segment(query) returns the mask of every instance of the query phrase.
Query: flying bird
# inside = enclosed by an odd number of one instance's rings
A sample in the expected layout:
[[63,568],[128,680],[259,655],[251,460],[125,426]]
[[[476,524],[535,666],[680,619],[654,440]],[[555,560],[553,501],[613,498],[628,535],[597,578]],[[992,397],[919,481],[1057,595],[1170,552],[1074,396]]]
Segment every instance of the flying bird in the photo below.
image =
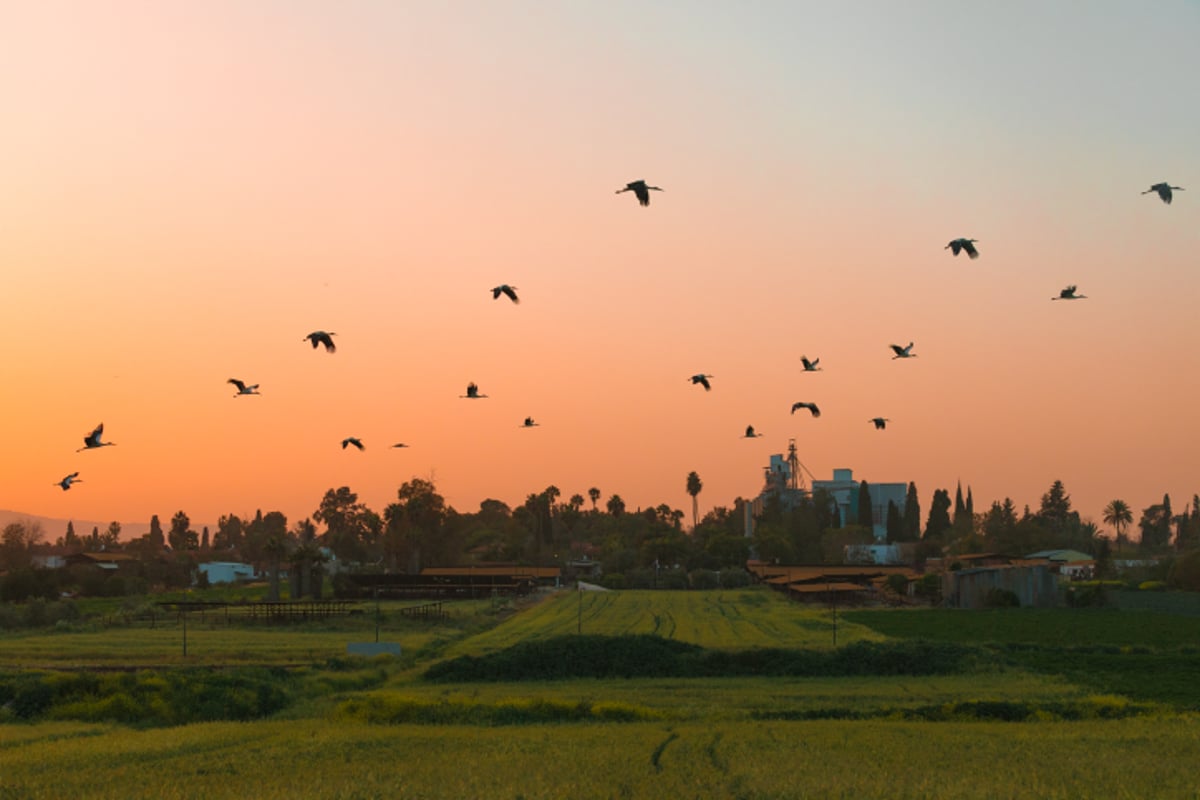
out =
[[823,371],[819,366],[820,358],[815,359],[810,361],[807,357],[801,355],[801,359],[804,371]]
[[1152,185],[1148,190],[1142,192],[1143,195],[1152,192],[1156,192],[1162,201],[1167,204],[1171,204],[1173,196],[1172,190],[1181,191],[1185,189],[1183,187],[1171,186],[1165,182]]
[[976,259],[980,255],[974,245],[977,239],[958,238],[949,242],[944,249],[951,249],[954,256],[959,255],[960,251],[965,251],[971,259]]
[[876,417],[869,420],[869,422],[873,423],[877,430],[882,430],[886,428],[886,423],[890,421],[889,419],[878,417]]
[[659,187],[647,185],[644,180],[638,180],[629,183],[622,189],[616,191],[616,193],[620,193],[628,191],[633,191],[641,206],[648,206],[650,202],[649,191],[664,191]]
[[519,303],[520,301],[516,293],[517,287],[506,284],[502,284],[492,289],[493,299],[498,299],[501,294],[505,295],[514,303]]
[[698,374],[691,376],[688,380],[694,385],[702,385],[706,391],[711,391],[711,386],[708,380],[713,375],[705,374]]
[[393,448],[407,448],[410,446],[405,443],[397,443],[390,446]]
[[83,482],[78,478],[79,472],[74,472],[64,477],[61,481],[54,484],[58,486],[65,491],[70,489],[72,484],[76,482]]
[[761,437],[764,435],[756,432],[753,425],[750,425],[746,427],[745,433],[743,438],[756,438]]
[[911,342],[906,346],[904,347],[894,344],[889,345],[894,352],[893,360],[900,358],[907,358],[916,357],[916,354],[911,352],[915,343]]
[[468,384],[465,395],[461,395],[460,398],[473,399],[480,399],[487,398],[487,395],[480,394],[477,385],[472,382]]
[[361,451],[365,449],[363,444],[357,437],[348,437],[342,440],[341,445],[342,449],[346,449],[348,445],[352,445]]
[[259,395],[258,388],[259,384],[247,385],[243,381],[233,378],[228,379],[227,383],[234,385],[238,390],[234,397],[242,395]]
[[523,422],[522,427],[528,428],[538,426],[538,423],[535,422],[532,417],[526,417]]
[[1052,297],[1051,300],[1065,300],[1086,299],[1087,296],[1076,294],[1077,289],[1077,285],[1070,285],[1063,289],[1062,289],[1057,297]]
[[794,414],[799,409],[805,408],[809,410],[813,418],[820,417],[821,413],[818,407],[815,403],[805,402],[794,402],[791,408],[791,413]]
[[84,437],[84,447],[77,449],[76,453],[88,449],[93,449],[105,446],[114,446],[116,443],[108,442],[102,442],[101,438],[104,428],[103,423],[100,423],[88,436]]
[[332,353],[336,352],[336,347],[331,337],[337,334],[333,332],[315,331],[303,338],[310,341],[314,350],[320,345],[324,345],[327,352]]

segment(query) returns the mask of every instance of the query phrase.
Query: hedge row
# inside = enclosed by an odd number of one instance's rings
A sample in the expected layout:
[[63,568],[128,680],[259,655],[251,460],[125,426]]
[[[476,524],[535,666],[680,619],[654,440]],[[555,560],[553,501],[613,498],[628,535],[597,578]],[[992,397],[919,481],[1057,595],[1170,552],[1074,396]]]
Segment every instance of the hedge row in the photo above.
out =
[[505,650],[482,656],[464,656],[435,664],[424,673],[425,678],[434,682],[533,681],[590,678],[767,676],[936,675],[968,671],[980,660],[983,649],[958,644],[917,641],[879,642],[858,642],[833,650],[798,650],[770,648],[731,651],[710,649],[649,634],[621,636],[571,635],[521,643]]

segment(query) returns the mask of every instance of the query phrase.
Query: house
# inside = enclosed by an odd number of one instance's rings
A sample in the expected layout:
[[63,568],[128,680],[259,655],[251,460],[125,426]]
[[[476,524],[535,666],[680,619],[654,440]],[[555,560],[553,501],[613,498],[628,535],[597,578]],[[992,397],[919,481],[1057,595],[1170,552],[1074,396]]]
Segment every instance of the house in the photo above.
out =
[[66,566],[90,566],[105,572],[114,573],[137,564],[137,559],[130,554],[119,552],[85,552],[66,556],[64,560]]
[[1033,562],[1048,562],[1056,573],[1072,580],[1087,580],[1092,578],[1095,570],[1095,560],[1089,555],[1080,551],[1066,549],[1041,551],[1026,556],[1026,561]]
[[1058,599],[1057,580],[1049,564],[1021,564],[973,568],[947,571],[942,574],[942,592],[944,605],[954,608],[979,609],[992,607],[999,592],[1012,592],[1021,607],[1054,607]]

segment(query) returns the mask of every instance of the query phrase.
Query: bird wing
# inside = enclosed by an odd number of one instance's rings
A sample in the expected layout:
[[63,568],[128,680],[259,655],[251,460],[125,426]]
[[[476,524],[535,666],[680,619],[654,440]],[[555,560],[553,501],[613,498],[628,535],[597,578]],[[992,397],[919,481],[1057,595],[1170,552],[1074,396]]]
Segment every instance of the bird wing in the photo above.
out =
[[699,383],[704,387],[706,391],[711,389],[710,384],[706,376],[701,376]]
[[903,355],[906,350],[902,347],[894,344],[890,345],[890,346],[897,355]]
[[242,381],[237,379],[232,378],[228,379],[227,383],[234,385],[238,390],[240,392],[246,392],[246,385]]
[[631,186],[641,206],[648,206],[650,202],[649,192],[644,182],[639,182]]
[[492,289],[493,299],[497,299],[501,293],[502,289],[501,287],[495,287]]
[[520,302],[513,288],[506,285],[502,287],[502,290],[507,297],[509,297],[512,302],[516,303]]
[[819,417],[821,413],[818,407],[815,403],[814,403],[807,405],[811,411],[814,418]]
[[322,334],[322,341],[327,351],[331,353],[336,352],[336,346],[333,341],[330,334]]
[[961,249],[962,245],[960,240],[954,240],[947,245],[952,250],[952,254],[956,256],[958,255]]
[[964,242],[963,246],[969,257],[972,259],[978,258],[978,252],[974,246],[971,242],[967,241],[968,242]]

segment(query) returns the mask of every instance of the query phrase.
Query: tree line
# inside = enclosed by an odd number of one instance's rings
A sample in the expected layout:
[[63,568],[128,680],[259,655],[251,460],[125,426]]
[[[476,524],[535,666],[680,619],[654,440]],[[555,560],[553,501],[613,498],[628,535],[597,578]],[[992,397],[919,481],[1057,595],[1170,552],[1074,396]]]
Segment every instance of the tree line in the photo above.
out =
[[[399,487],[395,500],[380,511],[368,507],[348,486],[328,489],[311,516],[290,525],[282,511],[257,511],[253,516],[223,515],[212,532],[206,527],[196,533],[186,512],[175,513],[165,529],[155,514],[145,535],[121,542],[119,523],[80,537],[70,524],[56,543],[74,552],[125,552],[137,560],[138,570],[123,576],[129,587],[108,587],[107,593],[130,593],[153,586],[191,586],[200,560],[240,561],[256,565],[268,576],[270,597],[280,596],[280,575],[285,569],[293,581],[292,596],[311,594],[331,559],[343,570],[418,573],[423,567],[495,562],[540,566],[597,563],[604,582],[614,586],[668,585],[695,571],[723,572],[731,581],[751,556],[777,563],[841,563],[846,545],[874,543],[869,484],[860,482],[856,518],[843,520],[832,497],[821,488],[809,493],[768,492],[755,508],[753,537],[744,536],[746,500],[742,498],[699,517],[696,499],[703,485],[697,473],[687,475],[686,490],[693,500],[691,532],[684,529],[684,512],[665,504],[630,512],[617,493],[602,504],[598,487],[565,498],[555,485],[530,494],[517,506],[486,498],[475,512],[460,512],[447,504],[432,481],[413,479]],[[1173,513],[1170,496],[1142,511],[1136,548],[1127,539],[1134,518],[1128,504],[1116,499],[1105,508],[1103,521],[1116,531],[1115,544],[1075,510],[1061,481],[1054,481],[1034,511],[1028,505],[1019,513],[1009,497],[976,513],[972,491],[936,489],[923,523],[916,485],[909,483],[903,508],[889,502],[885,516],[888,543],[910,543],[915,560],[982,552],[1022,555],[1045,549],[1076,549],[1095,557],[1106,570],[1116,556],[1128,558],[1200,551],[1200,495],[1179,513]],[[32,569],[32,555],[44,536],[36,525],[13,523],[0,536],[0,570],[11,575]],[[0,597],[22,594],[17,587]]]

